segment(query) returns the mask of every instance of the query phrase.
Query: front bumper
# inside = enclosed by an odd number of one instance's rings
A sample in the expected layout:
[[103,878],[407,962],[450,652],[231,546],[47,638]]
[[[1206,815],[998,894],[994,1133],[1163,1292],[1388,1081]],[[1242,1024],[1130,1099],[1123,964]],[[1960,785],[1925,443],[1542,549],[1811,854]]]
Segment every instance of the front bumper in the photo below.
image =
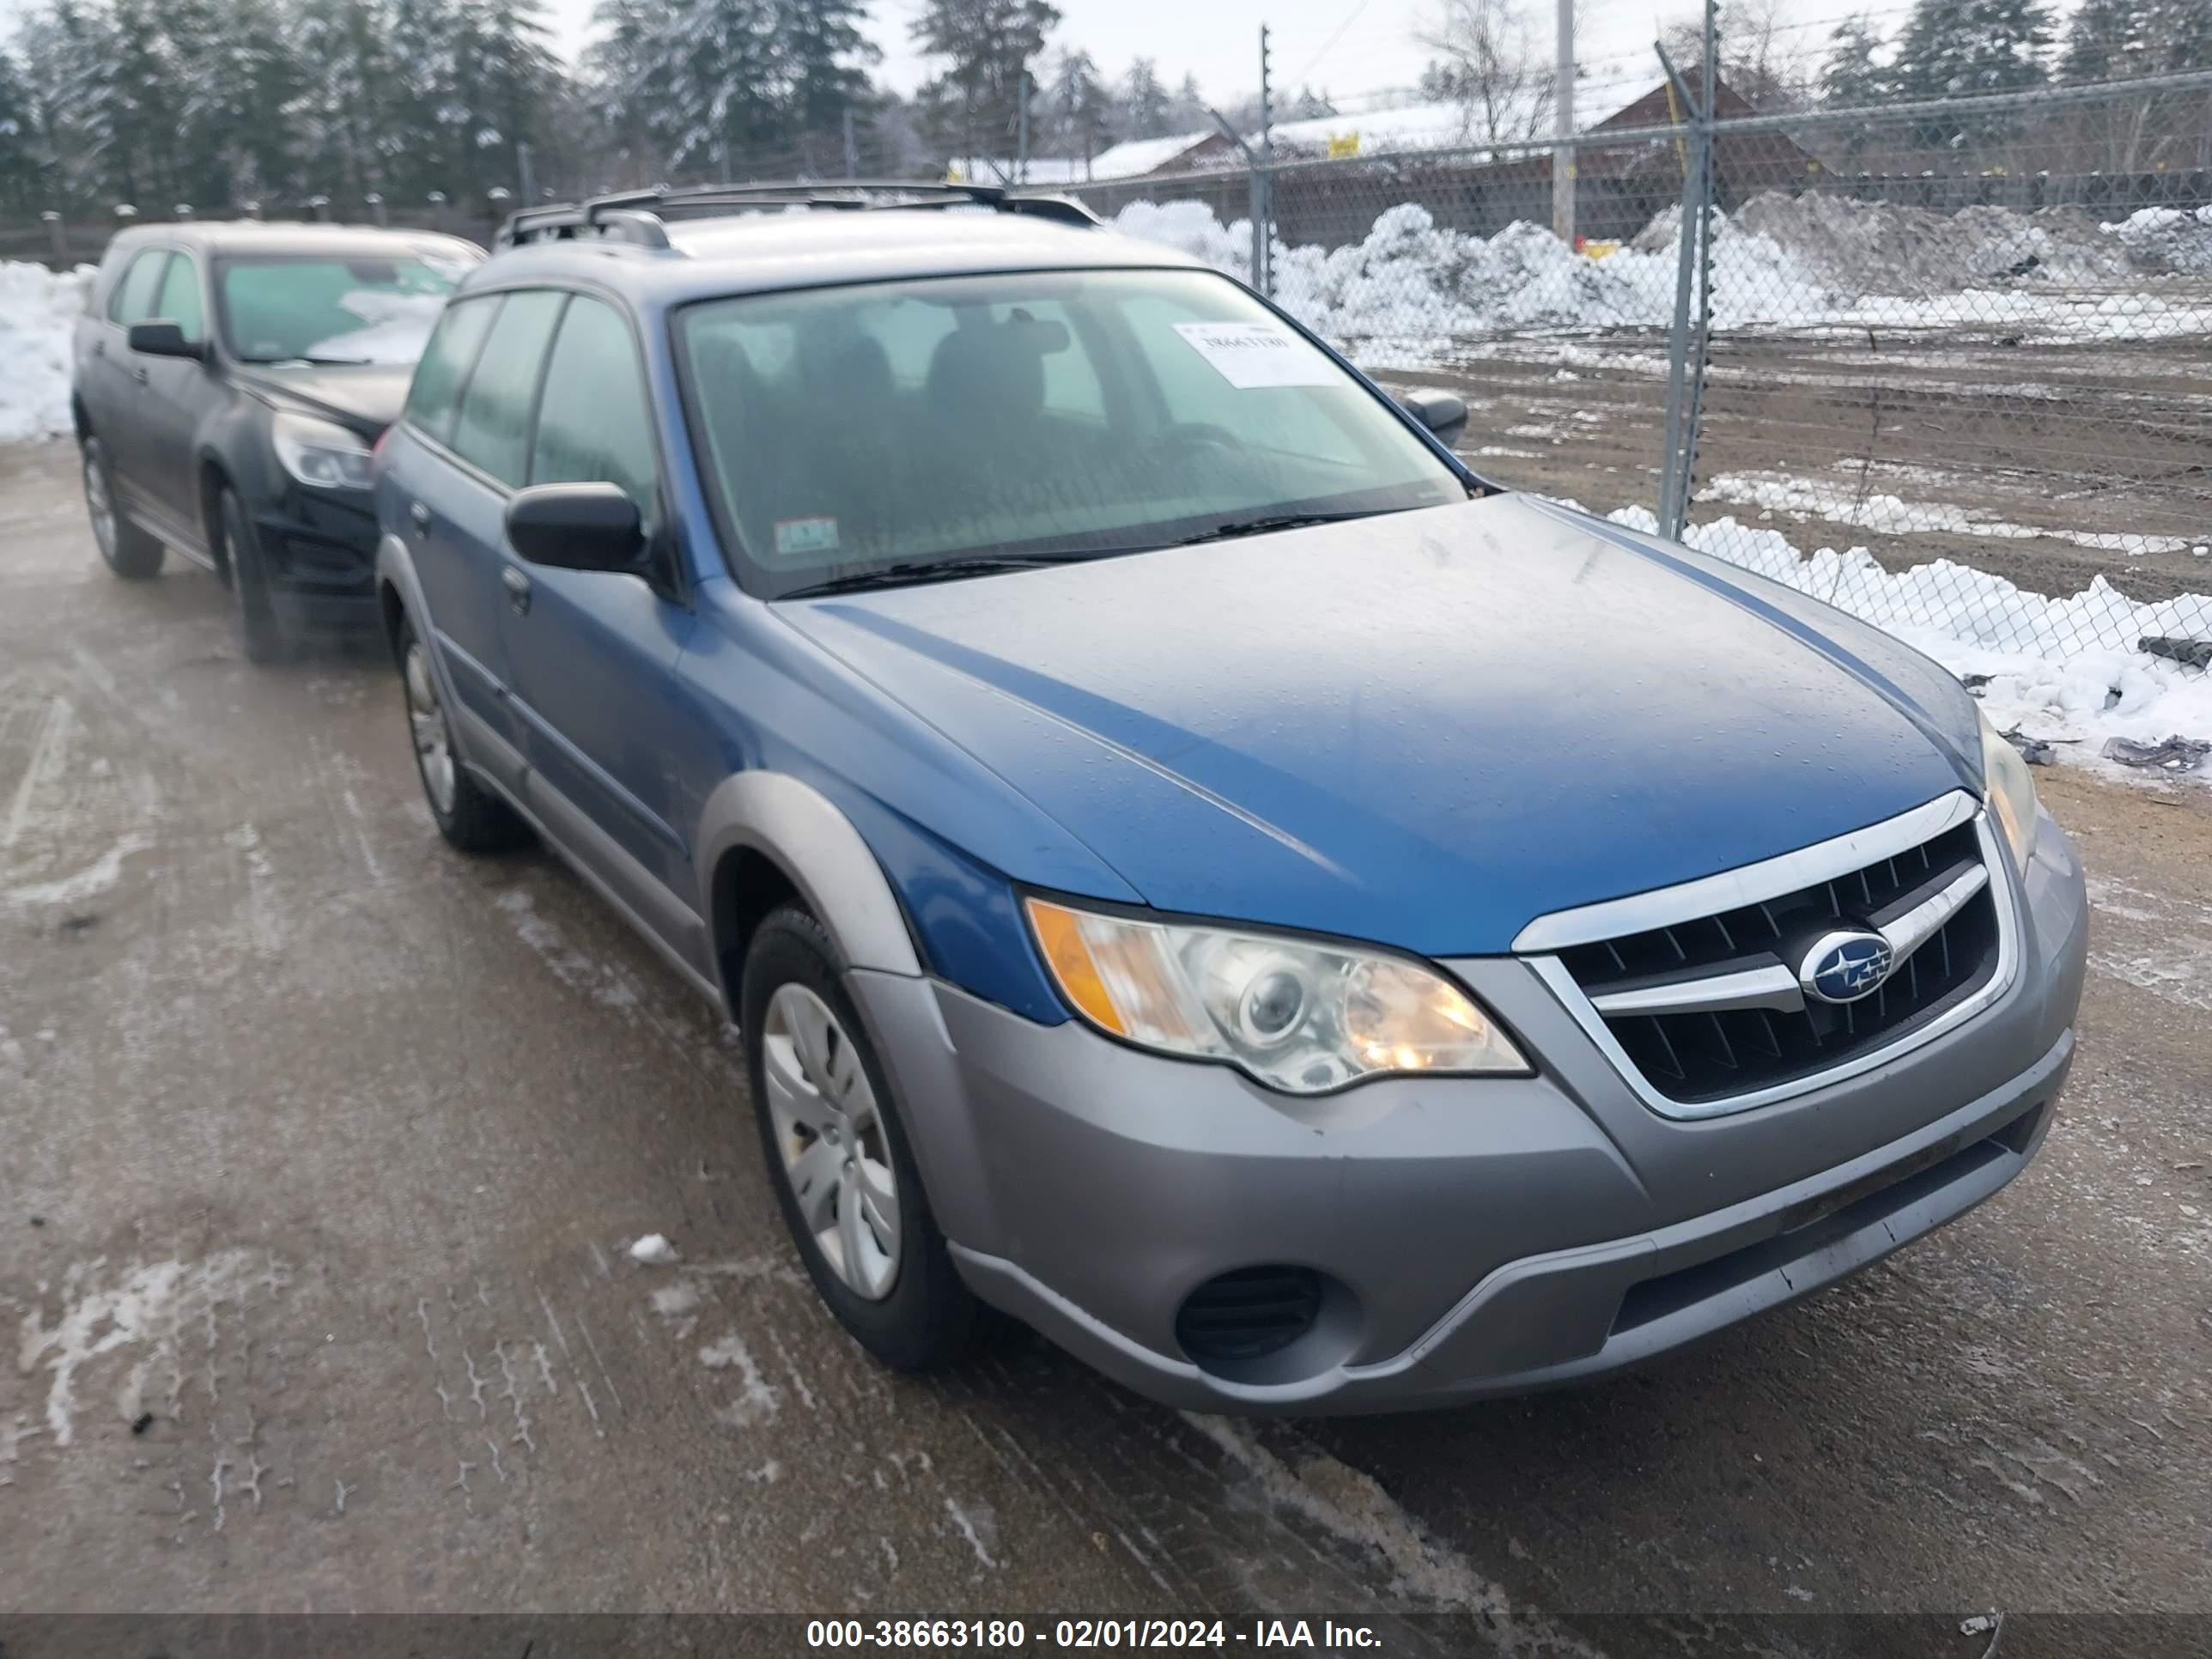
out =
[[358,507],[337,496],[293,489],[255,514],[257,541],[271,605],[284,622],[296,629],[350,631],[375,626],[379,617],[374,580],[378,532],[374,515],[365,503]]
[[[2017,1176],[2041,1145],[2071,1060],[2086,945],[2081,874],[2063,836],[2045,817],[2023,879],[2021,970],[2000,1001],[1942,1038],[1829,1087],[1726,1117],[1670,1121],[1644,1105],[1524,960],[1490,957],[1449,964],[1512,1029],[1541,1067],[1531,1079],[1396,1079],[1303,1101],[1273,1094],[1230,1069],[1144,1054],[1071,1023],[1042,1026],[933,981],[854,971],[850,983],[893,1079],[937,1216],[972,1287],[1137,1391],[1183,1407],[1305,1413],[1434,1406],[1590,1378],[1645,1360],[1832,1282],[1978,1204]],[[1176,1313],[1192,1291],[1222,1272],[1275,1263],[1316,1270],[1328,1288],[1322,1316],[1304,1335],[1263,1360],[1193,1363],[1176,1336]]]

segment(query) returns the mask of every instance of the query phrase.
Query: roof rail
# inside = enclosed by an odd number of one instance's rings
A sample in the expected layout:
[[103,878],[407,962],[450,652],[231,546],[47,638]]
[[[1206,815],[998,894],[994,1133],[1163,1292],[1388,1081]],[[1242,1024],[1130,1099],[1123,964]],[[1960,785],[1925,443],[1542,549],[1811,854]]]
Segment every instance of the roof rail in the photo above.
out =
[[768,182],[636,190],[520,210],[508,216],[496,236],[495,246],[583,238],[619,240],[663,249],[670,246],[665,227],[670,220],[720,216],[778,207],[850,210],[887,210],[975,206],[1042,217],[1087,228],[1103,223],[1089,208],[1066,195],[1024,193],[997,185],[933,181],[830,179]]

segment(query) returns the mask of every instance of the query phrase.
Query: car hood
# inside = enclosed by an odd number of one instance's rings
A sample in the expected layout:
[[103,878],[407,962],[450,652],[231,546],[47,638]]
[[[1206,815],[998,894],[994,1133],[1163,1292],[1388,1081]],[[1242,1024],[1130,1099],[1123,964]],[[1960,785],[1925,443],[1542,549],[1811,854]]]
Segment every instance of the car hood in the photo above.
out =
[[348,365],[273,364],[252,366],[240,370],[240,380],[278,405],[332,420],[373,441],[397,418],[404,405],[414,370],[410,365],[363,364]]
[[[1047,811],[1153,907],[1382,941],[1431,955],[1500,951],[1536,915],[1711,874],[1853,830],[1974,782],[1979,763],[1971,704],[1956,682],[1924,658],[1838,613],[1703,556],[1529,498],[1501,495],[1449,507],[1073,566],[779,605],[780,614]],[[1023,848],[969,848],[1022,879]]]

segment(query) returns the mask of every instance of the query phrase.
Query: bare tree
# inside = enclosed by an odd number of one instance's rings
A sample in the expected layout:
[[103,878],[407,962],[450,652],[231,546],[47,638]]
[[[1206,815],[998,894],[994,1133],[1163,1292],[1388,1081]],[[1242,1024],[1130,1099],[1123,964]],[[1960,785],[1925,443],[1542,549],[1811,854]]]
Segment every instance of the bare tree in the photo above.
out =
[[[1734,0],[1722,10],[1717,44],[1720,80],[1755,109],[1764,112],[1785,112],[1810,106],[1818,76],[1819,52],[1801,25],[1793,25],[1785,16],[1791,0]],[[1695,18],[1675,21],[1663,28],[1661,40],[1678,68],[1694,79],[1702,61],[1702,22]]]
[[1555,77],[1548,49],[1538,44],[1525,13],[1513,0],[1440,0],[1426,22],[1413,32],[1416,43],[1435,55],[1421,79],[1424,90],[1434,99],[1458,103],[1464,112],[1464,135],[1469,141],[1502,143],[1544,136],[1551,123]]

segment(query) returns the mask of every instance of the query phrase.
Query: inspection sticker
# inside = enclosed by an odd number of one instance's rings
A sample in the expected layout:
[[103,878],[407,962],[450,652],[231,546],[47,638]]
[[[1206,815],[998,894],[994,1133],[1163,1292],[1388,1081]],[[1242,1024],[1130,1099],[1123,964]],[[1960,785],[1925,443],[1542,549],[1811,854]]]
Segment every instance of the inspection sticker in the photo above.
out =
[[823,516],[777,521],[774,526],[775,550],[779,556],[806,556],[836,551],[839,545],[837,520],[833,517]]
[[1335,385],[1339,378],[1332,364],[1310,344],[1281,325],[1267,323],[1186,323],[1175,325],[1176,331],[1234,386],[1240,389]]

